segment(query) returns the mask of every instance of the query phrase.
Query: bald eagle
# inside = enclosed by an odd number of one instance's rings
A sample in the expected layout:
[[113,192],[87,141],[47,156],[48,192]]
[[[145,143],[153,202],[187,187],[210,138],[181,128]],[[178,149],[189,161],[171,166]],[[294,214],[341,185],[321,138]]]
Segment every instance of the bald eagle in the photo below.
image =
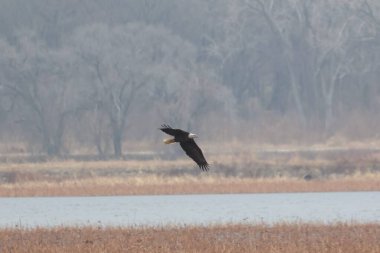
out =
[[180,129],[174,129],[172,128],[168,125],[162,125],[160,129],[161,130],[167,134],[168,134],[175,137],[173,138],[163,140],[165,144],[169,144],[177,142],[179,142],[182,148],[185,152],[191,159],[195,161],[202,171],[208,171],[209,167],[209,165],[206,160],[202,152],[202,151],[195,142],[193,139],[199,137],[195,134],[184,131]]

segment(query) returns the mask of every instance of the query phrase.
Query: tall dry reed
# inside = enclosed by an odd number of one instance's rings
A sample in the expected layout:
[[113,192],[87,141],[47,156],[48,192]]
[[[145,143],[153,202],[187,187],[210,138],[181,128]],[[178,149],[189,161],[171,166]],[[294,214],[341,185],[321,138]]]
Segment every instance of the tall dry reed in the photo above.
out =
[[271,226],[263,224],[255,225],[216,225],[208,227],[191,226],[173,227],[143,227],[121,228],[93,227],[68,227],[21,229],[0,229],[0,252],[5,253],[10,252],[14,253],[73,252],[191,252],[204,252],[217,253],[230,252],[273,253],[277,252],[288,253],[334,253],[338,252],[351,253],[380,253],[380,224],[348,224],[344,223],[328,225],[318,224],[288,224],[284,223]]
[[318,180],[306,181],[302,179],[286,178],[267,178],[267,179],[228,177],[200,176],[201,177],[189,176],[168,177],[154,176],[147,176],[141,175],[128,178],[109,178],[99,177],[84,179],[77,179],[60,182],[49,182],[43,181],[0,184],[0,196],[5,197],[40,196],[99,196],[122,195],[146,195],[169,194],[208,194],[212,193],[216,194],[231,193],[262,193],[285,192],[322,192],[345,191],[376,191],[380,190],[380,175],[365,175],[324,180]]
[[149,160],[125,160],[91,161],[64,160],[33,163],[0,163],[0,196],[58,196],[79,195],[83,196],[106,195],[163,194],[212,193],[248,193],[281,192],[343,191],[369,191],[380,190],[380,153],[373,151],[359,151],[345,152],[336,154],[334,150],[310,151],[294,151],[286,149],[278,150],[273,151],[240,153],[235,155],[210,155],[210,161],[215,160],[208,173],[202,173],[190,159],[170,160],[153,159]]

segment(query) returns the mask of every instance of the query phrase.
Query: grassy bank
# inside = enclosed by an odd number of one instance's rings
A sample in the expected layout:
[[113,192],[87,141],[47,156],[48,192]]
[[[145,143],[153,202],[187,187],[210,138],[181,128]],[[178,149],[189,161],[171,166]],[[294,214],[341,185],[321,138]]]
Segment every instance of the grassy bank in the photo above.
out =
[[132,228],[76,227],[71,228],[65,227],[25,229],[0,229],[0,252],[39,252],[160,252],[258,252],[263,253],[268,252],[299,253],[324,253],[335,252],[355,253],[360,252],[375,253],[380,252],[380,244],[379,240],[380,224],[334,224],[330,225],[316,224],[277,224],[272,226],[264,225],[218,225],[206,227],[193,226],[179,227],[162,227],[148,228],[138,227]]
[[380,190],[380,151],[362,149],[344,150],[336,149],[304,150],[278,149],[274,150],[242,152],[235,154],[216,154],[208,156],[212,163],[210,171],[206,173],[200,171],[192,161],[182,156],[179,160],[166,159],[154,156],[144,159],[110,160],[104,161],[88,160],[50,160],[42,162],[18,161],[0,162],[0,196],[67,196],[71,195],[82,196],[109,195],[164,194],[217,193],[253,193],[276,192],[353,191],[375,191]]
[[85,179],[70,180],[59,182],[52,182],[44,181],[0,184],[0,197],[7,197],[36,196],[95,196],[118,195],[177,194],[244,193],[298,192],[361,191],[375,191],[380,190],[380,175],[367,174],[333,179],[305,181],[301,179],[287,178],[268,178],[264,179],[250,178],[224,177],[203,176],[199,177],[189,176],[171,177],[143,176],[135,176],[128,178],[111,178],[97,177]]

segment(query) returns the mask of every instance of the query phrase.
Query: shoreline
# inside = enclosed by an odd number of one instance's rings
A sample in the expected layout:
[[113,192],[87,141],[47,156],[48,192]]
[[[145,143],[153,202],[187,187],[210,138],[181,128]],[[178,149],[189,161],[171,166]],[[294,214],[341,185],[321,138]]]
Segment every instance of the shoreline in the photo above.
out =
[[126,178],[119,178],[115,177],[109,178],[98,177],[74,180],[69,180],[61,182],[35,181],[29,181],[17,183],[5,184],[0,184],[0,197],[21,197],[76,196],[117,196],[140,195],[169,195],[192,194],[226,194],[249,193],[274,193],[319,192],[337,192],[360,191],[380,191],[380,174],[368,174],[366,175],[358,175],[339,178],[307,181],[294,178],[249,178],[227,177],[216,177],[212,176],[206,177],[184,176],[169,177],[153,176],[138,176]]

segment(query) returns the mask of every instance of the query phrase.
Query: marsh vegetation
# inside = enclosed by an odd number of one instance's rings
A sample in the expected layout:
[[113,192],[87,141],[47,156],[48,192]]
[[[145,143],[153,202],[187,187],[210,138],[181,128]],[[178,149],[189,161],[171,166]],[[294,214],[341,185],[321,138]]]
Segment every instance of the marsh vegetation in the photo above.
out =
[[242,252],[273,253],[277,252],[292,253],[334,253],[338,252],[353,253],[361,252],[376,253],[380,251],[380,245],[378,239],[380,224],[357,224],[353,223],[325,224],[316,224],[280,223],[271,226],[263,224],[250,225],[236,224],[215,225],[206,227],[200,226],[140,227],[130,227],[126,228],[116,227],[104,227],[100,224],[95,227],[70,227],[38,228],[30,229],[24,228],[0,229],[0,251],[5,253],[38,252],[143,252],[213,252],[217,253],[228,252]]
[[302,192],[325,191],[371,191],[380,189],[380,156],[379,151],[360,149],[310,151],[300,150],[296,151],[288,148],[286,152],[279,149],[268,151],[252,151],[233,154],[218,153],[210,154],[209,159],[213,162],[211,169],[208,173],[202,173],[188,158],[178,159],[172,159],[163,157],[158,154],[143,159],[111,160],[52,160],[36,162],[13,158],[0,164],[0,196],[80,196],[113,195],[158,194],[213,193],[246,193],[269,192]]

